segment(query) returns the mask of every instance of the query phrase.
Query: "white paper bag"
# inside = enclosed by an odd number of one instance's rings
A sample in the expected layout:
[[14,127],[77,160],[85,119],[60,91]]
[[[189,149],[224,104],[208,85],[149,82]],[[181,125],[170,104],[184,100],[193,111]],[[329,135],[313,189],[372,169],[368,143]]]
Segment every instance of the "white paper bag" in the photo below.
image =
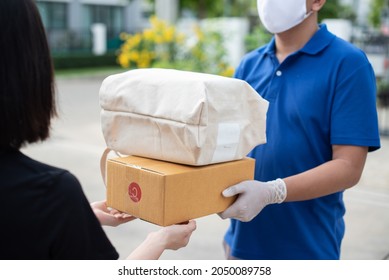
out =
[[241,159],[255,146],[266,142],[266,115],[268,104],[249,84],[242,80],[214,75],[160,68],[132,70],[107,77],[103,82],[100,90],[101,120],[103,134],[108,148],[127,155],[134,155],[191,165],[204,165]]

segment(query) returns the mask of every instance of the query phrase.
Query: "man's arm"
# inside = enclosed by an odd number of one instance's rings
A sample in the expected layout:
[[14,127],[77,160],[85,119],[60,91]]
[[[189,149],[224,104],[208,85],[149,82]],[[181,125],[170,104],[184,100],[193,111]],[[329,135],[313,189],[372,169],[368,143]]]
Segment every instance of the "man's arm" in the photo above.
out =
[[235,202],[223,212],[219,214],[222,219],[233,218],[243,221],[250,221],[261,212],[264,207],[270,204],[279,203],[286,201],[299,201],[312,199],[345,190],[357,184],[361,176],[367,156],[368,148],[366,147],[342,145],[333,145],[333,159],[319,166],[302,173],[285,178],[267,182],[253,181],[245,181],[230,187],[223,191],[224,197],[230,197],[235,195],[239,195]]
[[357,184],[360,179],[365,163],[368,151],[367,147],[340,145],[333,145],[333,159],[317,167],[302,173],[290,177],[284,178],[285,183],[287,187],[287,196],[285,201],[298,201],[311,199],[331,194],[351,187]]

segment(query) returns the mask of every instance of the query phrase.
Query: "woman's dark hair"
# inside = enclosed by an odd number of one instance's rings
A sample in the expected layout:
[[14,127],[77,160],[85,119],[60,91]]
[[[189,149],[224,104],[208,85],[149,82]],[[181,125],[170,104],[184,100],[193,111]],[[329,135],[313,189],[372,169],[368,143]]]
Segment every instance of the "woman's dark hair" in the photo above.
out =
[[49,135],[51,118],[56,115],[54,83],[52,62],[44,28],[37,8],[33,0],[0,0],[0,148],[6,148],[10,147],[20,149],[23,145],[46,139]]

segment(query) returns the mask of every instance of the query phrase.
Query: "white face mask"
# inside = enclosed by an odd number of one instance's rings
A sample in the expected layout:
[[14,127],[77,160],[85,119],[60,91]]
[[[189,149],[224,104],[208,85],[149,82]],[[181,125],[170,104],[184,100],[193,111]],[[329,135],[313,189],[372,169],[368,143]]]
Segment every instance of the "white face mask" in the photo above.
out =
[[272,33],[280,33],[290,29],[303,21],[312,14],[312,10],[307,14],[306,4],[306,0],[257,0],[257,7],[260,19],[263,24],[268,31]]

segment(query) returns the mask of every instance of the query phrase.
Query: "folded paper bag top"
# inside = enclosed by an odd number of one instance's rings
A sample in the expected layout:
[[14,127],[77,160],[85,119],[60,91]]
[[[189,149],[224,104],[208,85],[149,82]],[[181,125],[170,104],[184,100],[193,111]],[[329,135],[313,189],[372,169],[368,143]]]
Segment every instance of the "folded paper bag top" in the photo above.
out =
[[151,68],[131,70],[126,72],[109,76],[102,83],[99,94],[101,110],[101,121],[103,134],[108,148],[127,155],[134,155],[178,163],[198,166],[241,159],[245,157],[249,151],[258,145],[266,142],[266,116],[268,104],[249,84],[242,80],[214,75],[179,70]]

